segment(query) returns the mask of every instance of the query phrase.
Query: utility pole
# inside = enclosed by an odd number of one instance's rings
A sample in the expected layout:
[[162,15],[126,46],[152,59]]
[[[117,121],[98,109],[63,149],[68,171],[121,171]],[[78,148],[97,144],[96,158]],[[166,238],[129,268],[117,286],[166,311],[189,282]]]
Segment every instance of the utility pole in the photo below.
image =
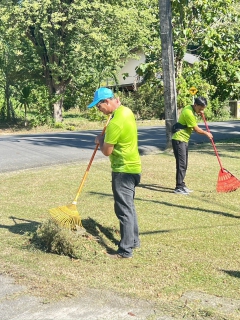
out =
[[172,135],[171,130],[173,124],[177,122],[177,100],[175,79],[174,60],[173,44],[172,35],[172,25],[171,0],[159,0],[160,31],[161,39],[162,58],[163,76],[164,95],[165,113],[166,137],[166,143],[167,141],[166,149],[172,148],[171,139]]

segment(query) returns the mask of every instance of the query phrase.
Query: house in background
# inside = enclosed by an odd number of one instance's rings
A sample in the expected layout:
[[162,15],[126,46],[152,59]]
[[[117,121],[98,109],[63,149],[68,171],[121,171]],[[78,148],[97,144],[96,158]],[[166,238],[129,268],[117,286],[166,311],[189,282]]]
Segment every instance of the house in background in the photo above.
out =
[[[137,51],[136,54],[139,58],[140,59],[135,59],[131,58],[127,61],[123,68],[120,71],[118,77],[118,84],[114,84],[112,80],[108,81],[107,80],[105,85],[109,87],[113,87],[117,86],[120,90],[121,89],[128,91],[134,91],[139,83],[141,83],[142,80],[143,79],[136,74],[136,69],[140,64],[145,63],[146,59],[145,54],[141,51]],[[184,57],[184,61],[188,62],[191,66],[195,63],[200,61],[200,59],[195,55],[188,53],[186,53]]]
[[121,87],[129,91],[131,91],[135,89],[137,84],[141,82],[142,80],[143,79],[136,74],[136,69],[140,64],[145,63],[146,59],[145,54],[141,51],[139,51],[135,53],[137,54],[135,55],[139,56],[139,60],[130,58],[126,63],[122,69],[120,70],[118,78],[119,87]]
[[195,63],[200,62],[200,60],[198,56],[188,53],[185,53],[183,60],[191,65],[193,65]]

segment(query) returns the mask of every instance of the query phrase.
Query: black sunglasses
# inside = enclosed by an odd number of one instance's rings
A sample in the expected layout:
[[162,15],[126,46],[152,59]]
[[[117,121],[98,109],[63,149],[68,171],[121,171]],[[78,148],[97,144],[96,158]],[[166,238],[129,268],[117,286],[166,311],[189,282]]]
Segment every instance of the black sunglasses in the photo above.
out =
[[101,102],[100,100],[96,106],[99,110],[101,104],[105,102],[105,100],[101,100]]

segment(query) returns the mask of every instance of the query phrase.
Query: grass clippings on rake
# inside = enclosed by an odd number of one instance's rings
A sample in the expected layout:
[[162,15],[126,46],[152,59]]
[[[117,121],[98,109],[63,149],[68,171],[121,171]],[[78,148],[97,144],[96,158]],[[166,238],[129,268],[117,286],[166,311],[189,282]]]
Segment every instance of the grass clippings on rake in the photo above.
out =
[[[41,243],[42,235],[52,229],[48,210],[53,207],[68,204],[77,190],[81,177],[86,168],[86,164],[81,163],[42,169],[1,174],[0,190],[1,194],[0,243],[0,260],[2,273],[10,274],[20,283],[27,285],[30,292],[51,300],[80,294],[88,287],[108,290],[129,296],[147,299],[172,306],[172,313],[186,314],[186,308],[176,311],[174,304],[179,304],[180,297],[187,292],[199,292],[225,298],[240,299],[240,249],[239,245],[240,215],[240,189],[230,193],[216,193],[216,186],[219,167],[211,145],[191,146],[189,156],[189,167],[186,179],[187,186],[195,191],[189,196],[175,195],[173,191],[175,184],[175,161],[172,153],[161,153],[142,157],[142,178],[140,186],[136,190],[135,204],[138,214],[141,242],[141,249],[135,251],[133,259],[116,261],[108,258],[106,252],[117,248],[119,237],[119,226],[113,210],[113,201],[111,187],[111,171],[108,159],[94,162],[80,197],[78,207],[87,235],[74,235],[65,230],[56,230],[56,236],[63,232],[52,248]],[[240,141],[229,143],[219,143],[218,146],[224,166],[236,176],[240,177],[239,159],[240,155]],[[201,309],[198,313],[211,314],[210,310]],[[226,319],[238,319],[230,316]]]

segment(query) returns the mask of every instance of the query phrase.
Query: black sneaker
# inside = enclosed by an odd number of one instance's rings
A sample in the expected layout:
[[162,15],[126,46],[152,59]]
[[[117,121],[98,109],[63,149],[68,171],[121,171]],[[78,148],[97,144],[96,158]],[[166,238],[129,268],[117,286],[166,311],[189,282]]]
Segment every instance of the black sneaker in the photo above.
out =
[[189,195],[189,191],[188,193],[184,188],[176,188],[174,191],[174,193],[179,194],[185,195]]

